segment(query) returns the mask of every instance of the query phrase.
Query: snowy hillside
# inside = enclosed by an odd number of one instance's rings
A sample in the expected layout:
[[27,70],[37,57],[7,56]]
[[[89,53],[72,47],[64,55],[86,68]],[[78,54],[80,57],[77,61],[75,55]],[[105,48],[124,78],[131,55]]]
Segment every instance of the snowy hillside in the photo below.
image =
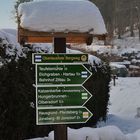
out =
[[[110,100],[109,113],[107,122],[103,125],[114,125],[120,128],[123,132],[127,134],[129,133],[133,133],[139,129],[140,129],[140,116],[137,116],[137,108],[139,108],[140,106],[140,77],[135,77],[137,78],[131,77],[132,78],[126,77],[128,78],[118,78],[116,81],[116,86],[113,86],[113,85],[112,81],[111,83]],[[139,134],[140,136],[140,133]],[[138,139],[139,140],[140,138]]]
[[111,88],[111,95],[110,100],[112,105],[110,107],[110,113],[125,117],[134,118],[136,115],[137,108],[140,107],[140,98],[138,98],[140,95],[140,79],[139,77],[135,78],[131,77],[133,78],[119,78],[115,81],[117,82],[116,86]]
[[1,29],[0,32],[0,38],[4,39],[10,44],[18,45],[17,44],[17,35],[16,37],[17,31],[13,29]]

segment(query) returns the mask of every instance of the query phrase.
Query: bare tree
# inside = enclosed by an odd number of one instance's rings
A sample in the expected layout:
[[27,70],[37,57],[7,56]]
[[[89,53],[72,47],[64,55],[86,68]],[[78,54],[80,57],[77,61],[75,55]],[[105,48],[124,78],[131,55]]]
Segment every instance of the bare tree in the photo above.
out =
[[14,17],[16,22],[18,22],[18,7],[21,3],[33,1],[34,0],[15,0],[14,11]]

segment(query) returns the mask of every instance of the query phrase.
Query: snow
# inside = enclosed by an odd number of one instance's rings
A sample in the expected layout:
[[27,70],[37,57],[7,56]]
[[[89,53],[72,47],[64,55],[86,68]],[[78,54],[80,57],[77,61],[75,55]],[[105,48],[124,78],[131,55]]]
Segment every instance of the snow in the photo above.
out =
[[[93,55],[90,55],[89,53],[88,58],[88,63],[92,65],[93,66],[95,66],[95,64],[99,66],[100,64],[101,66],[101,59]],[[67,50],[67,53],[74,54],[79,54],[83,53],[83,52],[76,50],[72,50],[67,48],[66,52]]]
[[109,112],[108,119],[106,123],[99,123],[99,126],[113,125],[117,127],[125,134],[129,136],[130,133],[131,135],[132,136],[136,136],[139,138],[136,140],[140,140],[140,118],[137,117],[137,108],[140,107],[139,96],[140,98],[140,93],[139,89],[140,85],[140,77],[129,77],[123,78],[119,77],[116,81],[116,86],[113,86],[113,82],[111,82],[110,101]]
[[134,69],[140,69],[140,67],[138,66],[133,65],[129,65],[129,68]]
[[[17,44],[17,40],[16,37],[12,31],[12,34],[10,29],[1,29],[0,32],[0,37],[3,39],[7,40],[9,44],[13,44],[16,45]],[[16,30],[15,29],[15,31],[16,31]]]
[[[85,139],[92,140],[126,140],[124,135],[123,134],[117,127],[113,126],[105,126],[107,127],[97,128],[97,129],[86,127],[78,129],[72,129],[68,128],[68,140],[87,140]],[[51,132],[49,135],[49,136],[48,140],[53,140],[54,138],[54,132]]]
[[129,34],[131,33],[127,33],[127,35],[121,39],[113,38],[115,39],[110,42],[111,45],[104,45],[104,44],[103,40],[102,42],[97,40],[93,40],[93,43],[89,46],[82,46],[88,48],[89,51],[93,53],[101,54],[106,55],[104,54],[112,55],[121,56],[125,54],[135,54],[135,57],[140,58],[140,43],[138,35],[138,30],[136,30],[135,33],[135,37],[130,37]]
[[36,31],[55,32],[88,32],[92,34],[105,34],[107,33],[103,19],[101,14],[98,8],[92,3],[86,0],[58,0],[48,0],[44,1],[35,1],[27,3],[20,4],[19,8],[18,9],[18,14],[20,18],[20,26],[26,29],[28,29],[32,31]]
[[[140,96],[140,77],[129,77],[123,78],[119,77],[116,81],[116,86],[113,86],[113,82],[111,80],[110,87],[111,87],[110,94],[110,101],[108,118],[106,122],[99,122],[97,128],[94,128],[84,127],[80,129],[74,129],[68,128],[68,140],[120,140],[140,140],[140,119],[137,114],[137,110],[140,106],[140,100],[139,102]],[[17,48],[20,47],[16,40],[15,32],[7,29],[8,30],[2,30],[1,28],[0,33],[0,37],[2,38],[6,45],[10,43],[13,43]],[[48,137],[40,138],[36,138],[33,140],[53,140],[53,130],[49,135]],[[97,58],[91,55],[92,56],[89,56],[91,62],[96,61],[98,64],[101,60]],[[73,51],[68,50],[70,54],[72,52],[78,53],[78,51]],[[9,51],[9,54],[11,54],[13,50],[13,49]],[[17,51],[21,52],[21,48]]]
[[[11,45],[12,48],[7,47],[6,51],[7,53],[5,54],[10,55],[14,55],[14,50],[16,49],[18,53],[18,57],[19,56],[23,53],[21,52],[26,50],[23,50],[26,48],[22,48],[18,42],[17,41],[17,31],[13,29],[0,29],[0,38],[4,39],[3,40],[3,42],[6,42],[3,44]],[[53,53],[53,48],[51,43],[35,43],[37,44],[32,44],[32,47],[35,52],[49,53]],[[93,67],[96,63],[96,65],[100,65],[101,64],[101,60],[95,56],[91,55],[89,55],[89,60],[88,58],[89,65],[90,63]],[[72,50],[67,48],[67,50],[66,48],[67,53],[76,54],[83,53],[83,52],[76,50]]]
[[132,78],[120,78],[116,81],[117,83],[115,87],[111,87],[111,93],[110,100],[112,105],[110,107],[110,111],[113,115],[114,114],[121,116],[130,118],[134,118],[136,115],[136,111],[139,106],[140,108],[140,98],[138,98],[140,95],[139,86],[140,88],[140,77],[136,78],[130,77]]
[[96,65],[100,65],[101,63],[101,59],[100,59],[97,57],[93,55],[89,55],[89,59],[88,63],[92,65],[93,67],[96,63]]
[[117,62],[111,62],[110,65],[111,67],[120,68],[126,68],[126,66],[122,64],[118,64]]
[[10,56],[14,55],[13,56],[15,55],[15,50],[17,50],[17,57],[19,57],[23,55],[23,53],[21,47],[17,41],[16,31],[17,33],[17,31],[13,29],[0,29],[0,37],[2,40],[2,44],[4,44],[6,52],[6,55]]
[[[113,82],[111,82],[110,100],[109,113],[107,122],[102,124],[101,122],[99,125],[99,126],[114,125],[118,127],[121,131],[128,136],[130,140],[135,140],[134,137],[138,138],[136,140],[140,140],[140,118],[138,117],[137,116],[137,108],[139,108],[140,106],[140,100],[139,102],[140,92],[139,88],[140,86],[140,77],[131,77],[121,78],[119,77],[116,81],[116,86],[113,86]],[[132,136],[133,138],[131,138]]]
[[9,28],[3,28],[2,30],[7,33],[9,33],[15,36],[16,38],[17,34],[17,30]]
[[[78,129],[74,129],[68,128],[68,140],[118,140],[140,140],[140,118],[137,117],[137,108],[140,107],[139,96],[140,98],[139,86],[140,88],[140,77],[132,77],[120,78],[120,76],[116,82],[116,86],[113,86],[113,81],[111,81],[110,86],[111,86],[110,95],[110,102],[108,118],[106,122],[101,122],[98,124],[98,128],[95,128],[85,127]],[[54,140],[54,131],[50,132],[48,137],[40,139],[41,140]]]

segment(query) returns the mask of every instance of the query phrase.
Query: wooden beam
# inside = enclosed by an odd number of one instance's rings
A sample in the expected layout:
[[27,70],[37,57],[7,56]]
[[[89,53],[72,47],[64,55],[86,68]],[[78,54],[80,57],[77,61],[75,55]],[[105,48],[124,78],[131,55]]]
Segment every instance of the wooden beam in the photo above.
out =
[[[53,41],[53,37],[48,36],[50,37],[42,37],[38,36],[40,37],[32,36],[26,36],[28,37],[23,36],[22,35],[21,40],[25,40],[25,42],[32,43],[47,43],[45,42],[50,43],[54,42]],[[66,38],[66,42],[69,43],[85,43],[86,42],[86,38],[84,37],[79,37],[69,36],[67,37]]]
[[53,41],[53,38],[51,37],[43,37],[37,36],[39,37],[33,36],[28,36],[27,38],[27,42],[32,43],[47,43],[45,42],[50,43],[54,42]]
[[25,29],[24,29],[20,27],[18,30],[19,30],[19,35],[22,36],[32,36],[36,37],[34,36],[39,37],[37,36],[44,37],[61,37],[74,36],[78,36],[85,37],[91,35],[89,33],[85,32],[86,33],[74,32],[66,32],[68,33],[60,32],[44,32],[36,31],[32,31]]
[[82,43],[80,44],[87,43],[85,44],[90,45],[92,43],[93,37],[95,37],[99,39],[100,40],[105,40],[106,36],[106,34],[100,35],[92,34],[86,33],[88,32],[83,33],[77,32],[67,32],[69,33],[58,32],[52,33],[54,32],[44,32],[34,31],[30,31],[26,29],[24,29],[20,27],[18,29],[18,40],[21,44],[22,41],[22,43],[26,42],[31,43],[51,43],[53,42],[53,38],[66,38],[66,42],[69,43]]

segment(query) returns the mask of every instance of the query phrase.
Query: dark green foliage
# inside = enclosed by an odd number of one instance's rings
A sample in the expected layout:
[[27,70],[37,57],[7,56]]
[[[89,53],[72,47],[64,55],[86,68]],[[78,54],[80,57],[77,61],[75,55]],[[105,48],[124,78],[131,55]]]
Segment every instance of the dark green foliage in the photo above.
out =
[[108,110],[109,94],[109,89],[110,89],[109,85],[111,77],[110,76],[110,67],[106,64],[107,65],[103,65],[100,67],[97,66],[95,71],[95,69],[93,69],[93,75],[90,80],[91,84],[93,81],[93,85],[89,88],[92,88],[93,86],[94,91],[93,95],[93,99],[95,103],[95,109],[94,113],[95,112],[93,116],[93,119],[95,119],[95,123],[96,123],[100,120],[104,120],[105,122]]
[[34,78],[35,74],[34,69],[34,65],[31,64],[31,54],[30,57],[26,58],[20,58],[18,62],[17,62],[13,60],[11,62],[4,65],[0,68],[0,78],[1,76],[0,85],[0,139],[3,140],[22,140],[26,138],[34,137],[38,136],[39,132],[41,136],[41,133],[46,134],[48,133],[48,129],[43,129],[46,127],[38,127],[36,126],[35,117],[36,119],[35,112],[35,87],[32,85],[35,83]]
[[109,89],[110,89],[109,85],[111,77],[110,74],[110,67],[106,64],[104,65],[96,65],[93,67],[90,66],[92,65],[86,65],[86,67],[94,74],[91,77],[84,85],[89,92],[93,95],[91,99],[87,102],[85,106],[93,113],[93,116],[86,124],[70,125],[70,127],[75,128],[79,128],[85,126],[96,126],[97,122],[101,121],[105,121],[107,116],[108,111],[109,93]]
[[1,76],[0,85],[0,123],[1,121],[0,128],[0,136],[1,140],[7,140],[12,139],[19,140],[24,137],[26,133],[30,131],[30,130],[26,129],[29,128],[30,124],[30,120],[32,113],[33,108],[31,108],[30,103],[34,101],[34,87],[31,85],[34,83],[33,78],[30,77],[33,76],[34,70],[29,64],[27,60],[23,58],[24,59],[20,59],[18,63],[13,60],[9,63],[5,64],[0,70],[0,78]]
[[[28,138],[38,137],[45,136],[53,129],[53,126],[37,126],[36,124],[35,91],[35,65],[32,65],[31,58],[32,53],[29,49],[26,53],[28,57],[22,57],[17,60],[13,57],[10,57],[10,62],[5,61],[4,65],[0,68],[0,140],[22,140]],[[107,113],[108,109],[109,93],[110,71],[109,65],[105,64],[106,65],[101,64],[99,65],[95,64],[94,66],[89,65],[85,65],[93,74],[91,77],[84,85],[91,93],[94,96],[84,105],[93,113],[93,117],[85,124],[67,125],[72,127],[77,128],[84,126],[95,126],[99,120],[106,120]],[[1,50],[0,56],[5,60],[7,59],[4,54],[4,48],[0,46]]]

